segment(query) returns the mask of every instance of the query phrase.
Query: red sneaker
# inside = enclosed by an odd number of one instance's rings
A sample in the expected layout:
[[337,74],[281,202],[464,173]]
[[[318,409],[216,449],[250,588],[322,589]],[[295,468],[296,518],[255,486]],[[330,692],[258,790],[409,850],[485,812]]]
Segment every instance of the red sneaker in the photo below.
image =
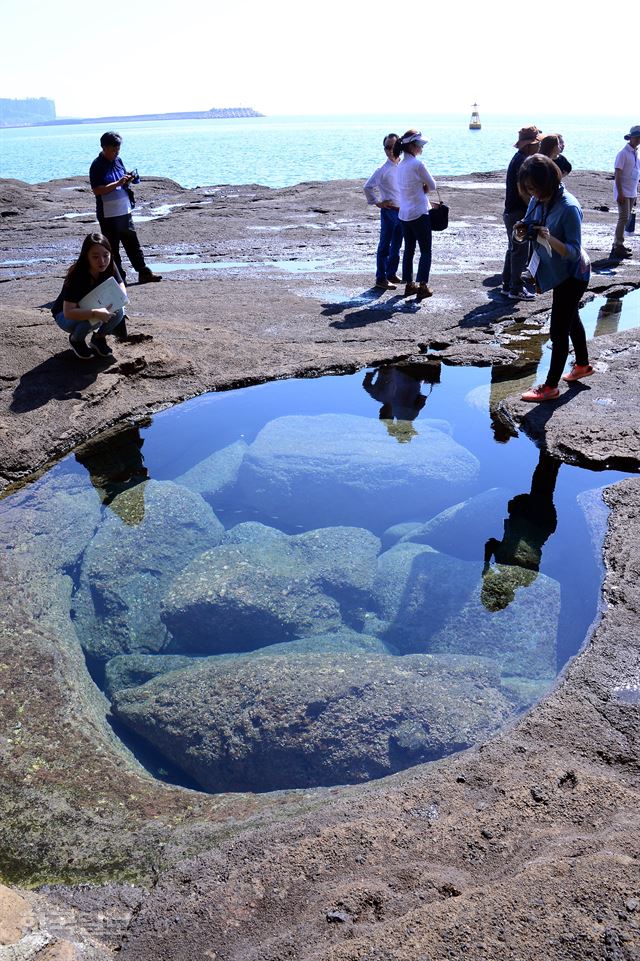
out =
[[586,365],[582,366],[574,364],[570,372],[562,376],[562,379],[566,382],[570,383],[585,377],[592,375],[594,372],[592,365]]
[[541,385],[537,385],[521,395],[521,400],[529,402],[541,402],[556,399],[560,393],[558,388],[543,384]]

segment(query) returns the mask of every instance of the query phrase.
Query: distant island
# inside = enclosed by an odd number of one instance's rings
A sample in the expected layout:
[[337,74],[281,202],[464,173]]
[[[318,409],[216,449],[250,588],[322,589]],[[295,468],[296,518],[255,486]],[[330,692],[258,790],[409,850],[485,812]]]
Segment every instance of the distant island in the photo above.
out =
[[131,115],[118,115],[84,118],[57,118],[54,101],[43,98],[19,100],[4,99],[0,98],[0,127],[13,127],[97,123],[112,124],[120,122],[163,120],[217,119],[265,116],[249,107],[237,107],[213,108],[206,111],[192,111]]
[[56,114],[54,101],[46,98],[30,98],[21,100],[0,98],[0,126],[22,126],[55,121]]

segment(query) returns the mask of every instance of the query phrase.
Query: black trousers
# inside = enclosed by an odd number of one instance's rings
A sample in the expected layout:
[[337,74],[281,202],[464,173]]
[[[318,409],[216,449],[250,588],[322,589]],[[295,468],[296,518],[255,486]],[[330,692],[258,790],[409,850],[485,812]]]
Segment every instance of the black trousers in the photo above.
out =
[[576,364],[583,366],[588,364],[588,354],[585,330],[579,316],[578,306],[582,297],[588,286],[588,282],[569,277],[553,289],[553,296],[550,326],[550,336],[552,343],[552,350],[550,366],[546,380],[546,384],[553,387],[557,386],[565,366],[569,350],[569,337],[573,345]]
[[122,244],[133,268],[139,273],[148,270],[133,222],[131,213],[121,216],[99,219],[101,230],[110,242],[114,261],[124,280],[125,276],[120,254],[120,244]]

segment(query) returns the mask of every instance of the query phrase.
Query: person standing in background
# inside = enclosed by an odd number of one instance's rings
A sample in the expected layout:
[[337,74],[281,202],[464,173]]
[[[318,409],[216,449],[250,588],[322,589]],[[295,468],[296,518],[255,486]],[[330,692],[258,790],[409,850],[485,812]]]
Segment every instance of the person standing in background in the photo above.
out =
[[364,191],[368,204],[377,206],[380,210],[380,236],[377,252],[375,287],[381,289],[396,289],[396,285],[401,282],[397,275],[399,260],[399,253],[403,237],[402,226],[399,220],[399,199],[396,176],[399,159],[394,156],[393,149],[398,136],[391,132],[383,139],[383,146],[386,156],[386,162],[374,172],[364,185]]
[[525,288],[522,279],[522,274],[527,266],[529,251],[528,244],[513,243],[513,229],[516,223],[522,220],[526,212],[527,202],[521,195],[518,188],[518,175],[520,168],[526,159],[538,151],[542,135],[537,126],[531,125],[520,130],[515,145],[517,152],[512,158],[507,171],[505,203],[503,219],[507,233],[508,243],[502,277],[502,294],[513,300],[532,300],[536,295]]
[[540,142],[539,153],[552,159],[560,171],[562,177],[571,172],[572,166],[568,160],[561,154],[564,147],[564,140],[560,134],[550,134],[544,136]]
[[159,281],[163,278],[154,272],[146,265],[145,260],[132,219],[132,209],[135,202],[129,185],[135,180],[135,174],[127,172],[119,156],[122,139],[120,135],[112,130],[103,134],[100,140],[101,152],[90,166],[90,184],[96,199],[96,211],[102,234],[109,240],[114,261],[124,282],[126,278],[120,255],[121,242],[133,267],[138,273],[138,282],[142,284]]
[[628,142],[623,149],[619,151],[616,157],[614,167],[614,198],[617,204],[618,215],[611,255],[613,259],[631,258],[633,254],[632,250],[624,245],[624,229],[636,201],[640,176],[640,159],[638,155],[638,148],[640,144],[640,125],[631,126],[630,133],[623,137]]
[[[402,278],[405,283],[405,297],[415,293],[417,302],[432,296],[433,292],[428,284],[432,257],[432,231],[429,213],[430,207],[428,193],[437,190],[435,181],[419,157],[427,141],[419,131],[410,128],[394,145],[394,155],[398,158],[402,152],[405,156],[399,166],[397,180],[400,199],[400,217],[404,236],[404,249],[402,269]],[[417,243],[420,251],[417,273],[417,283],[413,283],[413,260]]]

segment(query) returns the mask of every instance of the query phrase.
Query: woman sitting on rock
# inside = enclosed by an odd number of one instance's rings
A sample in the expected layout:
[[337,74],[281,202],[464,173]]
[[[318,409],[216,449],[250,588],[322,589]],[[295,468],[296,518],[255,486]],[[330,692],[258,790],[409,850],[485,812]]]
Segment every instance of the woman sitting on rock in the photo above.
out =
[[[399,157],[402,152],[404,157],[398,168],[396,181],[400,200],[399,219],[402,225],[405,246],[402,264],[402,280],[406,284],[405,297],[415,293],[418,301],[431,296],[433,292],[428,285],[431,266],[432,244],[432,232],[429,214],[430,204],[427,194],[436,189],[436,183],[424,164],[418,159],[427,141],[418,130],[407,131],[394,145],[394,155]],[[419,247],[420,253],[417,274],[417,284],[413,282],[413,265],[416,243]]]
[[[106,334],[112,334],[124,321],[124,311],[122,307],[113,310],[108,307],[80,307],[80,301],[109,277],[113,277],[126,297],[126,289],[119,272],[113,261],[111,247],[106,237],[99,232],[88,234],[84,239],[78,260],[69,268],[61,291],[51,308],[55,320],[59,327],[69,334],[69,343],[76,356],[84,360],[89,360],[97,356],[108,357],[113,354],[107,343]],[[86,338],[91,331],[90,346],[86,342]]]

